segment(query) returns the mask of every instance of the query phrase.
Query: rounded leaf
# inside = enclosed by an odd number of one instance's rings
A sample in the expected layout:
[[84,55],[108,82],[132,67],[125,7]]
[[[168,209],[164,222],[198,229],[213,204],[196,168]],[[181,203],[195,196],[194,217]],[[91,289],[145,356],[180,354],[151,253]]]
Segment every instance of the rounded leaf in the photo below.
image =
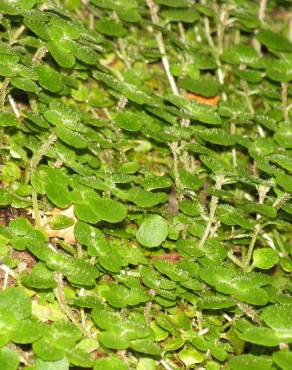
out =
[[6,347],[4,347],[0,349],[0,368],[4,370],[17,370],[20,362],[18,354],[10,349]]
[[168,223],[164,218],[159,215],[150,215],[145,218],[142,223],[136,235],[138,242],[142,245],[150,248],[157,247],[163,243],[166,239],[168,234]]
[[277,263],[278,259],[278,252],[270,248],[262,248],[260,249],[256,249],[253,254],[253,266],[254,266],[261,269],[269,269],[271,268]]

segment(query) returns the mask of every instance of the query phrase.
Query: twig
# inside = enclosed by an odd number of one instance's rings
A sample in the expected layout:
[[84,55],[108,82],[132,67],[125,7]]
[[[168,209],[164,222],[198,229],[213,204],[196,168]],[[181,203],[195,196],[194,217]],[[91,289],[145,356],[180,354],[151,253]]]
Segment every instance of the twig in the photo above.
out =
[[0,96],[0,109],[3,109],[5,104],[5,101],[7,93],[8,88],[11,78],[6,77],[3,82],[2,84]]
[[177,142],[173,142],[168,144],[172,153],[173,159],[173,165],[175,181],[176,190],[179,191],[180,191],[181,187],[181,183],[179,174],[178,165],[178,158],[177,153],[178,155],[178,146]]
[[173,370],[173,369],[166,361],[162,359],[160,362],[161,365],[167,370]]
[[284,119],[287,122],[289,118],[288,100],[288,86],[289,88],[288,82],[282,82],[281,85],[282,89],[281,93],[282,99],[282,107]]
[[[237,157],[236,148],[234,148],[236,147],[232,148],[232,157],[233,167],[235,168],[237,165]],[[231,122],[230,131],[232,135],[236,134],[236,126],[235,122]]]
[[32,63],[35,65],[39,63],[43,58],[48,51],[48,50],[47,46],[43,46],[38,49],[37,50],[32,59]]
[[256,311],[248,305],[244,303],[240,302],[237,302],[237,307],[255,322],[260,324],[261,320],[258,315]]
[[[209,236],[212,226],[215,220],[215,215],[218,204],[219,197],[213,195],[211,198],[210,206],[210,210],[207,224],[205,230],[201,239],[198,245],[199,248],[202,248],[204,245]],[[222,175],[217,175],[216,180],[215,188],[216,190],[220,190],[223,184],[224,180],[224,176]]]
[[38,206],[37,193],[32,187],[32,203],[34,215],[34,217],[36,224],[36,228],[38,229],[42,229],[41,217],[40,214]]
[[18,109],[14,99],[13,98],[9,93],[8,96],[8,100],[11,107],[17,119],[18,118],[21,116],[21,115]]
[[38,165],[42,158],[47,152],[52,144],[57,140],[57,137],[55,133],[53,132],[52,132],[46,141],[43,142],[43,143],[37,151],[35,152],[30,161],[30,167],[25,178],[27,184],[29,180],[31,175],[34,171]]
[[[176,83],[173,77],[170,72],[168,57],[167,57],[162,34],[160,31],[155,34],[156,41],[159,49],[159,51],[162,56],[161,58],[164,69],[169,82],[171,88],[174,95],[178,95],[178,89],[176,85]],[[159,25],[159,18],[157,12],[157,7],[153,2],[152,0],[146,0],[149,9],[151,14],[152,23],[155,25]]]
[[[244,270],[248,271],[255,244],[257,240],[259,234],[262,229],[262,226],[258,223],[257,223],[254,228],[250,243],[248,247],[247,255],[243,262]],[[266,195],[270,189],[269,187],[259,185],[259,199],[258,203],[263,205]],[[256,217],[257,221],[261,219],[261,215],[259,214],[258,213]]]
[[277,209],[280,209],[286,202],[287,201],[289,200],[291,195],[288,193],[284,192],[279,198],[277,198],[273,204],[273,207]]
[[17,40],[22,33],[24,32],[25,28],[25,26],[23,25],[21,26],[16,30],[11,39],[9,45],[12,46],[15,42],[16,44]]
[[84,328],[74,316],[71,311],[69,307],[67,305],[65,297],[63,290],[63,278],[62,273],[56,271],[55,275],[55,279],[57,284],[57,288],[53,289],[57,300],[60,306],[60,307],[64,313],[68,318],[71,321],[82,331],[84,335],[88,336],[89,333],[87,332],[86,328]]
[[267,4],[267,0],[260,0],[259,6],[258,19],[259,19],[262,24],[263,22],[265,17],[265,13]]

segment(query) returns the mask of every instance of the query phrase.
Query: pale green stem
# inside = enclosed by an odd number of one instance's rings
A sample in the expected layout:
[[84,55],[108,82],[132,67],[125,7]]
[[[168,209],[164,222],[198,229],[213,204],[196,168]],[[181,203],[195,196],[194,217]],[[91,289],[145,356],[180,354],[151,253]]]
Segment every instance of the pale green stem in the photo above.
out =
[[[169,82],[171,88],[174,95],[178,95],[178,89],[176,85],[176,83],[173,76],[171,75],[170,70],[169,63],[164,44],[162,33],[160,31],[155,34],[155,36],[159,51],[162,57],[161,58],[164,69]],[[146,0],[147,5],[150,11],[152,23],[155,25],[159,25],[159,19],[157,11],[157,5],[153,3],[153,0]]]
[[[255,244],[257,240],[259,234],[262,229],[262,226],[258,223],[257,223],[254,228],[254,229],[248,249],[246,257],[245,257],[243,262],[244,270],[248,271],[249,269],[250,264]],[[263,204],[265,199],[266,195],[270,189],[269,187],[259,185],[259,204]],[[261,215],[257,214],[258,215],[256,217],[257,221],[261,219]]]
[[61,309],[68,318],[71,321],[82,331],[85,336],[88,336],[89,334],[86,329],[80,323],[75,317],[70,309],[67,305],[67,304],[63,289],[63,277],[61,273],[56,271],[55,276],[55,280],[57,284],[57,288],[54,291],[56,298],[59,304]]
[[40,212],[39,212],[37,196],[37,192],[33,189],[32,190],[32,203],[34,215],[35,222],[36,224],[36,228],[40,230],[42,228]]
[[[217,208],[219,199],[218,197],[213,195],[211,198],[209,215],[207,224],[205,230],[201,239],[198,245],[199,248],[202,248],[204,245],[209,236],[212,226],[215,221],[215,215]],[[216,180],[215,188],[216,190],[220,190],[223,184],[224,180],[224,176],[222,175],[217,175]]]
[[42,158],[47,152],[52,144],[57,140],[57,135],[53,132],[52,132],[46,141],[44,141],[42,145],[40,147],[35,153],[32,157],[30,161],[30,168],[27,170],[25,179],[25,183],[28,183],[29,180],[31,175],[35,170]]

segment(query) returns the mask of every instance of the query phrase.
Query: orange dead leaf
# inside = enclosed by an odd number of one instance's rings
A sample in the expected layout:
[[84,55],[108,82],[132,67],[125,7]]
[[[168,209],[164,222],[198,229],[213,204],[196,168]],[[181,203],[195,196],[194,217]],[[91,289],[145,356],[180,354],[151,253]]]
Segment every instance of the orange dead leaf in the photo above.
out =
[[69,217],[73,219],[75,223],[71,226],[67,228],[58,230],[52,229],[47,221],[44,227],[44,228],[50,238],[56,237],[59,238],[63,239],[66,244],[74,244],[76,241],[74,233],[74,225],[77,220],[75,215],[73,206],[70,207],[66,209],[62,210],[61,210],[57,208],[54,208],[51,213],[52,216],[60,215],[64,215]]
[[220,96],[218,95],[214,97],[209,98],[193,93],[188,92],[186,95],[187,99],[190,100],[194,100],[199,103],[207,105],[214,106],[218,104],[220,100]]

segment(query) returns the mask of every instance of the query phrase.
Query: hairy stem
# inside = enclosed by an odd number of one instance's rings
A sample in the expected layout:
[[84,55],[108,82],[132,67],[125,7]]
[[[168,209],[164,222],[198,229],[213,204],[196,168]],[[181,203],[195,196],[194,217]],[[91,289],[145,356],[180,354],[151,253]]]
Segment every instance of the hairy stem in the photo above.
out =
[[3,109],[5,104],[6,95],[7,95],[8,88],[11,78],[6,77],[3,82],[2,84],[0,96],[0,109]]
[[[213,195],[211,198],[209,215],[207,224],[205,230],[201,239],[198,245],[199,248],[203,247],[209,236],[212,226],[215,221],[215,215],[217,208],[219,199],[218,197]],[[215,188],[216,190],[220,190],[223,184],[224,180],[224,176],[222,175],[217,175],[216,179]]]
[[287,122],[289,118],[288,99],[288,88],[289,86],[287,82],[282,82],[281,84],[282,90],[282,94],[281,92],[282,98],[282,107],[284,119]]
[[[176,83],[173,76],[171,75],[170,71],[168,58],[166,52],[162,34],[159,30],[155,35],[156,40],[161,56],[162,63],[167,77],[171,88],[174,95],[178,95],[178,89],[176,85]],[[157,11],[157,7],[153,2],[152,0],[146,0],[149,9],[151,14],[152,23],[155,25],[159,25],[159,19]]]
[[[244,258],[243,265],[245,271],[248,271],[249,269],[250,264],[253,252],[255,245],[256,242],[260,232],[262,230],[262,226],[258,223],[257,223],[254,228],[254,229],[248,249],[246,257]],[[266,195],[270,189],[269,187],[259,185],[259,204],[263,204],[265,199]],[[261,215],[259,214],[258,213],[256,217],[257,221],[261,220]]]

